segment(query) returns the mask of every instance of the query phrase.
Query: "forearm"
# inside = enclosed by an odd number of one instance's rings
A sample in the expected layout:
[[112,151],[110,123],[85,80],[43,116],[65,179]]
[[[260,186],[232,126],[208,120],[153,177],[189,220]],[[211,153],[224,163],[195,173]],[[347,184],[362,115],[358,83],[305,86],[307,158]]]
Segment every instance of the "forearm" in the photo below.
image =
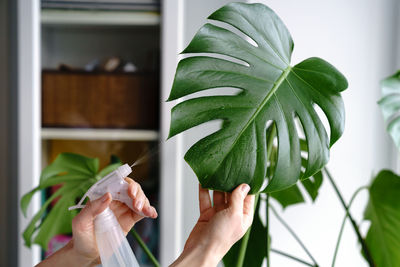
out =
[[222,258],[219,254],[214,251],[210,249],[205,249],[200,246],[198,246],[188,251],[183,250],[183,252],[179,257],[170,267],[183,267],[187,266],[200,267],[210,267],[217,266],[217,265]]
[[73,243],[71,240],[69,243],[59,250],[44,260],[35,267],[50,267],[55,266],[62,267],[79,266],[86,267],[95,266],[96,264],[93,260],[82,256],[78,254],[77,253],[73,248]]

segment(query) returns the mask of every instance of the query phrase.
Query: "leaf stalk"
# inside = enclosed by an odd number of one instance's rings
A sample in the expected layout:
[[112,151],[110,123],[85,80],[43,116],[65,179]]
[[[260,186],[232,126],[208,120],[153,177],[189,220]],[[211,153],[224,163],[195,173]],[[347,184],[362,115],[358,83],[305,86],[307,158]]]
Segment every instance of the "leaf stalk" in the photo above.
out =
[[[237,262],[236,267],[243,267],[243,265],[247,248],[247,246],[249,239],[252,226],[251,225],[244,236],[243,235],[242,241],[240,247],[239,254]],[[259,197],[260,194],[256,194],[255,197],[255,210],[256,208],[258,203]]]
[[307,266],[313,267],[317,267],[317,265],[307,262],[295,256],[289,254],[285,252],[275,249],[271,248],[271,252],[273,252],[280,255],[288,258],[303,264]]
[[[269,219],[270,215],[269,208],[270,208],[269,203],[269,197],[270,197],[268,193],[266,193],[266,226],[267,238],[266,253],[267,267],[270,267],[270,238],[269,240],[270,232],[270,224]],[[273,142],[276,135],[276,126],[274,122],[270,127],[272,127],[268,137],[267,148],[267,160],[270,160],[273,146]],[[268,176],[268,180],[272,179]]]
[[145,243],[141,238],[139,234],[138,234],[134,228],[132,228],[131,231],[130,231],[138,243],[150,260],[155,267],[160,267],[160,264],[149,249]]
[[[339,233],[337,241],[331,266],[334,267],[335,265],[336,260],[339,247],[343,233],[346,220],[348,216],[347,212],[344,216]],[[350,201],[348,205],[349,210],[356,197],[362,190],[370,188],[367,186],[362,186],[356,190],[352,196]]]
[[296,234],[291,228],[284,220],[282,217],[280,217],[278,213],[272,205],[270,205],[270,208],[276,217],[280,222],[289,232],[295,239],[314,263],[314,266],[318,267],[319,266],[315,259],[311,254],[304,244]]
[[343,196],[336,184],[332,176],[329,171],[325,166],[323,169],[325,173],[333,187],[342,205],[345,210],[346,214],[350,221],[360,243],[366,259],[370,267],[375,267],[375,265],[372,257],[368,247],[363,237],[362,236],[358,226],[351,214],[349,210],[349,206],[345,203]]
[[266,253],[267,267],[270,267],[270,246],[269,233],[270,229],[269,216],[270,218],[269,210],[270,206],[269,203],[269,199],[270,197],[267,193],[266,202],[266,226],[267,238]]

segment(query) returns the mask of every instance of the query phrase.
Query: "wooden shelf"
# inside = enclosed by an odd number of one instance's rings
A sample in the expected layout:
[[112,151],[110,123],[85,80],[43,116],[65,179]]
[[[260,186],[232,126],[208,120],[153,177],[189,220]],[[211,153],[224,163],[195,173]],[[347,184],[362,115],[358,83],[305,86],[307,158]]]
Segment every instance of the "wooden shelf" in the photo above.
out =
[[51,25],[66,26],[70,25],[83,26],[155,26],[160,24],[160,14],[156,12],[134,11],[113,11],[91,10],[69,10],[47,9],[41,9],[41,21],[42,25]]
[[63,140],[107,140],[130,141],[157,141],[159,137],[158,131],[152,130],[142,130],[120,129],[79,129],[71,128],[42,128],[41,133],[41,139],[44,140],[60,139]]

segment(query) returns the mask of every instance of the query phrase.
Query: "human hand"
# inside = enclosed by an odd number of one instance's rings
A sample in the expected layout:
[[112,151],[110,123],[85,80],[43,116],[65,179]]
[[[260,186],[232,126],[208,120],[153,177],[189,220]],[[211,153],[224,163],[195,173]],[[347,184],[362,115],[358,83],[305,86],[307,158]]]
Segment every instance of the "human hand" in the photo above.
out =
[[[129,178],[124,179],[129,183],[128,196],[132,199],[135,212],[123,203],[118,201],[113,201],[110,193],[107,193],[98,199],[88,203],[72,221],[72,240],[62,249],[54,255],[43,261],[40,266],[93,266],[99,264],[100,260],[95,239],[94,228],[94,220],[99,213],[103,212],[108,206],[112,210],[125,234],[128,233],[135,223],[147,216],[155,219],[158,215],[154,207],[151,206],[140,185]],[[51,264],[56,262],[56,265]],[[139,215],[139,213],[144,215]]]
[[227,193],[214,191],[213,196],[213,204],[212,204],[208,189],[203,189],[199,184],[199,196],[200,216],[186,243],[182,254],[172,266],[215,266],[229,250],[246,232],[253,220],[254,208],[254,195],[246,195],[251,188],[246,184],[242,184],[235,189],[232,193]]

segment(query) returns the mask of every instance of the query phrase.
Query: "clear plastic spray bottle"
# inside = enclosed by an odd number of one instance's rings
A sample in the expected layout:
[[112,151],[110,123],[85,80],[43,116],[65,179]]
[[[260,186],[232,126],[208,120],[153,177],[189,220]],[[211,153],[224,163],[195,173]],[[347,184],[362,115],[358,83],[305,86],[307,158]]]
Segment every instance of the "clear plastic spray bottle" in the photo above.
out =
[[[103,267],[140,267],[121,228],[116,218],[111,209],[107,208],[97,216],[94,222],[96,241],[102,264]],[[78,205],[70,207],[69,210],[85,207],[81,204],[87,196],[92,201],[99,198],[108,192],[111,193],[113,200],[117,200],[124,203],[133,210],[132,201],[128,195],[129,184],[124,180],[132,171],[131,167],[126,163],[94,184],[85,194],[78,204]]]

